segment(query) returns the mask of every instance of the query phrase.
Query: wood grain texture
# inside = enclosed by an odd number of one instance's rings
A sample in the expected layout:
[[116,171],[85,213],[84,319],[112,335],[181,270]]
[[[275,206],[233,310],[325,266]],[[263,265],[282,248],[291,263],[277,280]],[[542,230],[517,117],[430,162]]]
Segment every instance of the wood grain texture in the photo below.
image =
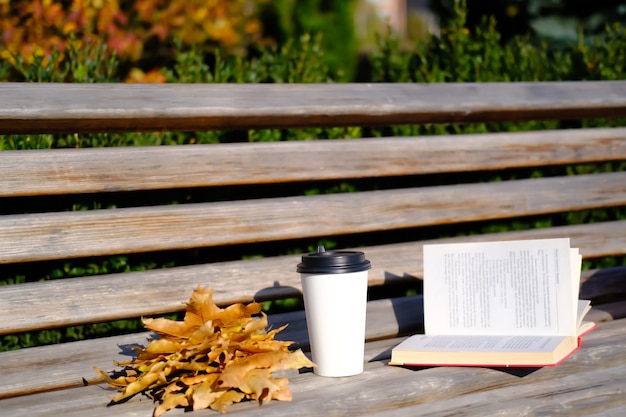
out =
[[[92,370],[92,366],[97,366],[103,369],[113,369],[113,360],[122,361],[128,359],[130,352],[125,346],[136,344],[145,346],[149,333],[143,333],[69,343],[0,353],[0,358],[3,362],[3,371],[0,375],[0,399],[39,392],[82,386],[84,377],[89,383],[101,382],[101,378]],[[368,342],[381,341],[377,344],[370,343],[365,360],[388,360],[391,354],[387,349],[399,343],[398,335],[405,335],[423,331],[423,305],[421,296],[407,297],[372,301],[368,303],[367,312],[366,338]],[[308,351],[309,347],[306,323],[303,311],[271,315],[268,322],[273,329],[286,324],[290,325],[276,337],[280,340],[295,341],[294,346]],[[385,349],[375,351],[372,346],[385,347]]]
[[[294,271],[301,256],[292,255],[278,257],[219,263],[100,276],[48,281],[0,287],[0,334],[114,320],[184,310],[184,303],[197,285],[214,287],[214,298],[219,305],[301,296],[300,276]],[[386,285],[399,282],[413,282],[422,277],[422,248],[425,243],[528,239],[537,238],[570,237],[573,247],[579,247],[585,259],[626,253],[626,221],[581,225],[443,239],[435,241],[418,241],[360,248],[372,263],[368,283],[372,286]],[[603,279],[594,279],[595,284],[588,287],[583,286],[583,294],[593,299],[607,295],[598,288],[608,281],[607,289],[625,282],[626,270],[617,267],[613,275],[605,274]]]
[[[0,152],[0,197],[3,204],[15,197],[266,184],[399,176],[416,178],[411,188],[339,194],[71,212],[0,215],[0,264],[276,241],[413,228],[590,209],[626,206],[626,172],[485,183],[420,187],[419,175],[506,169],[626,160],[626,128],[447,136],[217,145]],[[71,133],[348,126],[626,117],[626,81],[594,82],[447,84],[186,85],[58,84],[0,83],[0,134]],[[234,406],[231,414],[274,416],[366,415],[405,416],[556,414],[579,415],[621,412],[626,408],[626,300],[626,266],[582,273],[581,297],[591,299],[594,307],[588,317],[601,325],[584,338],[582,349],[558,367],[529,370],[473,368],[406,368],[387,366],[391,347],[423,327],[422,296],[368,302],[365,373],[351,378],[320,378],[309,372],[288,372],[295,401],[288,403],[273,402],[261,408],[250,402]],[[0,335],[180,311],[196,285],[213,287],[218,305],[300,296],[299,275],[294,271],[300,256],[283,256],[148,271],[0,286]],[[99,384],[92,365],[111,370],[128,343],[145,344],[146,332],[0,353],[0,414],[15,416],[150,416],[154,403],[138,397],[112,409],[105,407],[111,391]],[[415,236],[408,242],[360,248],[373,263],[368,282],[371,287],[401,283],[417,283],[422,276],[422,250],[425,243],[569,237],[586,259],[626,254],[626,220],[425,241]],[[290,325],[278,338],[296,341],[295,347],[309,348],[303,311],[270,316],[271,326]],[[313,222],[302,222],[313,213],[325,213]],[[199,411],[194,416],[215,415],[213,411]],[[83,387],[83,378],[93,385]]]
[[606,301],[612,301],[618,299],[624,299],[626,294],[626,276],[621,276],[621,273],[626,267],[605,268],[593,271],[584,271],[582,275],[583,282],[581,286],[581,297],[585,299],[602,299]]
[[599,300],[597,306],[590,313],[588,317],[589,321],[598,322],[609,321],[614,319],[618,319],[626,317],[626,302],[622,300],[613,302],[607,302]]
[[492,389],[477,393],[473,392],[443,401],[439,401],[372,414],[372,416],[403,416],[426,415],[435,417],[442,416],[459,415],[459,409],[465,415],[496,415],[503,416],[526,415],[549,415],[586,416],[590,413],[610,410],[616,407],[620,408],[626,405],[626,398],[623,394],[623,389],[626,385],[625,366],[606,368],[575,373],[546,381],[541,381],[497,389]]
[[592,413],[587,415],[587,417],[621,417],[625,415],[626,415],[626,405],[624,406],[611,407],[610,409],[606,408],[603,409],[597,412]]
[[[626,204],[626,171],[614,173],[447,186],[308,196],[136,208],[2,216],[0,220],[0,263],[7,263],[143,252],[328,236],[516,217],[601,207],[607,208]],[[312,213],[326,213],[314,222],[303,222]]]
[[215,129],[277,128],[323,126],[352,126],[367,125],[558,119],[605,118],[626,116],[626,81],[589,81],[579,82],[459,83],[407,84],[158,84],[69,84],[47,83],[0,83],[0,134],[153,131],[187,131]]
[[[51,382],[57,385],[43,385],[38,380],[41,376],[36,371],[19,373],[19,367],[12,368],[10,372],[12,376],[17,376],[24,387],[34,388],[37,393],[14,396],[6,396],[10,389],[21,385],[15,383],[7,389],[0,388],[0,405],[11,407],[31,401],[31,405],[24,408],[24,412],[33,412],[37,415],[44,410],[52,415],[63,415],[67,412],[72,412],[75,407],[89,415],[117,414],[120,410],[105,408],[106,404],[113,391],[102,385],[94,385],[99,378],[93,371],[92,365],[102,364],[101,368],[107,370],[114,369],[112,361],[124,359],[128,357],[120,354],[120,350],[115,344],[123,345],[131,343],[144,344],[147,333],[141,333],[135,338],[129,335],[97,341],[88,344],[87,341],[75,342],[76,346],[71,346],[70,353],[77,355],[74,362],[63,361],[67,356],[60,354],[48,354],[45,359],[49,361],[41,369],[47,373],[42,382]],[[367,342],[365,349],[365,361],[381,361],[381,355],[387,358],[386,351],[401,342],[405,338],[393,338],[379,341]],[[325,378],[309,379],[310,375],[299,375],[297,371],[287,371],[285,376],[294,381],[306,381],[307,390],[324,385]],[[142,406],[138,409],[131,402],[125,412],[132,412],[149,417],[152,409],[145,413],[150,402],[145,399],[136,402]],[[50,391],[50,387],[57,386],[59,382],[73,384],[63,389]],[[85,375],[91,386],[85,387],[80,375]],[[50,362],[56,357],[67,366],[60,363],[55,366]],[[105,355],[96,357],[91,354],[92,350]],[[170,414],[177,415],[177,410],[173,410]],[[28,361],[28,357],[24,356],[20,359]]]
[[[369,343],[366,349],[368,360],[363,374],[346,378],[322,378],[309,372],[290,376],[290,387],[294,395],[293,402],[272,402],[262,407],[252,403],[244,403],[233,406],[228,415],[265,416],[378,415],[404,416],[413,415],[487,415],[502,410],[502,415],[519,415],[519,407],[528,414],[555,414],[561,412],[583,415],[596,412],[603,403],[606,410],[622,408],[626,402],[623,392],[626,358],[622,353],[626,347],[626,319],[602,324],[585,338],[581,349],[559,366],[543,368],[532,371],[468,367],[410,368],[387,366],[389,349],[400,341],[395,339]],[[152,402],[140,397],[135,397],[126,403],[109,408],[105,407],[111,391],[99,386],[83,387],[3,399],[0,404],[7,415],[34,417],[48,415],[78,416],[87,414],[94,417],[114,414],[121,416],[142,415],[149,416],[154,406]],[[213,411],[204,410],[193,413],[201,417],[215,415]],[[174,410],[171,415],[179,415],[183,410]]]
[[[127,346],[136,344],[145,346],[150,333],[142,333],[47,346],[0,353],[3,369],[0,375],[0,399],[20,395],[66,388],[83,386],[83,378],[90,383],[102,382],[102,378],[93,371],[92,367],[97,366],[103,369],[113,369],[113,361],[123,361],[129,359],[132,352]],[[383,299],[369,302],[367,308],[366,340],[391,339],[399,334],[419,331],[423,326],[423,307],[421,295],[394,299]],[[308,351],[309,345],[304,311],[270,315],[268,319],[270,328],[276,328],[288,324],[287,328],[277,335],[275,339],[295,342],[294,346]],[[367,359],[375,357],[371,353]]]
[[[385,366],[386,362],[369,364],[365,373],[354,378],[326,380],[324,387],[315,386],[314,376],[298,381],[297,388],[294,380],[294,402],[286,405],[274,403],[272,409],[264,409],[248,405],[244,405],[233,411],[234,415],[258,416],[263,415],[281,416],[294,415],[312,416],[317,415],[353,415],[384,414],[396,409],[411,411],[403,415],[430,415],[424,407],[430,404],[446,405],[449,400],[480,391],[503,390],[507,387],[523,387],[556,381],[555,388],[559,380],[573,374],[581,375],[577,387],[567,387],[574,393],[587,387],[584,375],[605,368],[605,374],[610,367],[623,368],[626,359],[618,352],[626,346],[623,335],[618,333],[624,329],[624,324],[613,325],[609,322],[606,334],[596,333],[593,340],[584,340],[582,350],[562,364],[554,368],[544,368],[520,377],[515,372],[502,369],[476,368],[444,368],[408,369]],[[453,410],[455,415],[463,415],[464,409],[460,407]],[[625,399],[617,390],[613,392],[614,397],[621,398],[622,404]],[[510,388],[511,399],[516,399],[516,390]],[[611,379],[600,380],[610,384]],[[619,404],[619,400],[614,400],[612,405]],[[520,389],[520,398],[525,394]],[[550,402],[549,396],[543,401]]]
[[0,152],[0,197],[36,195],[127,191],[234,185],[282,183],[300,181],[345,179],[507,169],[514,168],[626,160],[626,127],[548,131],[402,138],[379,138],[363,140],[319,140],[287,142],[111,148],[10,151]]

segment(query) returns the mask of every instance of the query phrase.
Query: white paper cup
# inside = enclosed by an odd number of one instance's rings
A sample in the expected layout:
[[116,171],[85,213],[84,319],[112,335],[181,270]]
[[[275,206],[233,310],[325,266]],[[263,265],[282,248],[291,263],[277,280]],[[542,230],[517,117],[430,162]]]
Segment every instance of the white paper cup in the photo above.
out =
[[322,247],[317,252],[303,256],[298,268],[301,275],[306,317],[312,357],[313,362],[317,365],[314,371],[318,375],[330,377],[338,377],[355,375],[363,372],[368,274],[371,265],[362,252],[334,251],[325,252]]

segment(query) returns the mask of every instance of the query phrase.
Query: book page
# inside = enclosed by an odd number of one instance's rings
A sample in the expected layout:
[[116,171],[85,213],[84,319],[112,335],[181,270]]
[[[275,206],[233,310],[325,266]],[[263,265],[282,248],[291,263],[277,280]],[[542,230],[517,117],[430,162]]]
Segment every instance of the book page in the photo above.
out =
[[[572,300],[578,300],[580,288],[580,284],[582,264],[582,256],[580,253],[578,248],[570,248],[570,263],[571,261],[570,269],[572,285]],[[580,323],[578,319],[580,311],[579,303],[575,302],[572,305],[573,313],[577,319],[577,323],[576,327],[578,327]]]
[[591,302],[588,300],[578,300],[577,305],[576,303],[577,311],[576,315],[577,319],[577,326],[578,328],[581,324],[583,320],[585,315],[588,313],[591,308]]
[[514,241],[424,245],[424,299],[425,333],[431,335],[534,335],[571,336],[576,334],[576,320],[577,298],[572,298],[574,291],[571,285],[576,285],[575,292],[577,296],[579,278],[572,284],[569,238]]
[[564,336],[448,336],[416,335],[408,339],[395,348],[399,350],[429,351],[438,352],[481,352],[485,351],[496,352],[552,352],[563,340]]
[[556,365],[579,347],[578,338],[571,336],[478,336],[414,335],[401,343],[393,349],[390,364],[395,365],[420,365],[424,366],[435,365],[464,366],[520,366],[531,367]]

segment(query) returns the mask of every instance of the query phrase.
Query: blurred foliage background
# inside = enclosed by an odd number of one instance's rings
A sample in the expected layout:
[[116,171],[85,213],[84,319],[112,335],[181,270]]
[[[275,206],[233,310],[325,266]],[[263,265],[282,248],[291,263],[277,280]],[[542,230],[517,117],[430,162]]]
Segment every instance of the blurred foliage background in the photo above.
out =
[[[235,56],[245,59],[255,59],[267,48],[282,48],[303,36],[320,37],[319,46],[324,51],[323,59],[333,80],[340,81],[367,80],[367,73],[362,74],[362,64],[367,67],[368,55],[376,49],[379,35],[385,35],[389,22],[380,11],[385,4],[402,9],[403,28],[395,33],[403,49],[412,49],[417,44],[435,43],[441,29],[452,26],[458,18],[458,9],[462,7],[466,15],[464,27],[474,33],[492,18],[501,44],[523,37],[532,45],[546,44],[549,50],[567,50],[582,41],[591,45],[595,38],[606,33],[607,26],[619,26],[626,18],[626,2],[614,0],[598,0],[593,2],[578,0],[324,0],[0,0],[0,60],[14,64],[18,56],[28,64],[40,58],[46,65],[54,53],[64,56],[73,48],[81,50],[104,45],[104,58],[115,55],[117,60],[116,77],[123,81],[168,82],[163,70],[174,65],[177,51],[191,47],[208,56],[218,51],[223,56]],[[5,74],[3,79],[20,74]]]
[[[132,82],[239,83],[411,82],[605,80],[623,79],[626,65],[626,6],[617,1],[543,0],[469,0],[407,1],[406,28],[398,32],[364,0],[17,0],[0,0],[0,81],[53,82]],[[0,150],[52,148],[182,144],[375,137],[386,135],[415,135],[527,130],[591,126],[626,126],[625,120],[588,120],[486,124],[366,127],[265,130],[66,135],[0,135]],[[213,250],[168,254],[143,254],[135,255],[0,267],[0,285],[100,274],[107,274],[241,258],[313,251],[319,242],[329,248],[386,243],[398,236],[329,237],[318,242],[291,242],[271,248],[245,247],[227,253]],[[419,230],[419,236],[494,232],[626,218],[626,207],[607,210],[578,212],[486,224],[479,229]],[[0,351],[141,329],[138,319],[0,337]],[[82,210],[124,207],[138,201],[96,196],[67,196],[45,200],[46,210]],[[561,167],[549,170],[490,174],[489,181],[513,176],[517,178],[605,171],[626,170],[625,162],[606,165]],[[210,190],[187,191],[141,196],[142,204],[180,204],[198,202],[213,198]],[[365,185],[340,183],[306,188],[294,191],[305,195],[363,190]],[[28,202],[17,199],[9,205],[0,205],[0,214],[15,214],[33,209]],[[585,268],[626,264],[626,258],[610,258],[586,261]],[[288,308],[293,299],[267,308]]]
[[[517,35],[531,34],[537,39],[548,41],[554,46],[562,47],[576,42],[581,31],[586,38],[603,32],[606,25],[626,21],[626,3],[618,0],[598,0],[594,1],[580,0],[467,0],[468,20],[468,26],[473,27],[479,24],[486,15],[494,16],[498,23],[497,28],[503,39],[507,40]],[[454,18],[454,0],[431,1],[432,8],[441,16],[443,21]]]

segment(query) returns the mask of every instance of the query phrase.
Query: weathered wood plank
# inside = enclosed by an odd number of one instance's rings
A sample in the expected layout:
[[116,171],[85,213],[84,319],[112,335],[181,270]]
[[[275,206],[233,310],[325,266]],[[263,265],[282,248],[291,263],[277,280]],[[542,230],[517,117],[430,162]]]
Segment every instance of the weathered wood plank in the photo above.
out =
[[[216,303],[224,304],[300,296],[300,280],[295,268],[301,257],[286,256],[219,263],[109,275],[105,277],[90,277],[32,283],[0,287],[0,334],[106,321],[184,310],[184,303],[197,285],[214,287]],[[626,222],[622,221],[471,236],[438,240],[435,242],[450,242],[570,237],[574,247],[579,247],[585,259],[626,253]],[[410,242],[361,248],[372,262],[372,269],[369,274],[370,286],[412,281],[422,277],[422,247],[427,241]],[[614,270],[615,278],[607,277],[612,283],[624,282],[624,268]],[[583,286],[583,296],[601,296],[600,290],[587,293]]]
[[0,183],[0,196],[14,196],[122,191],[251,184],[280,183],[299,181],[344,179],[514,168],[619,160],[626,160],[626,128],[587,129],[403,138],[381,138],[356,141],[350,140],[303,141],[275,143],[223,144],[186,146],[8,151],[0,152],[0,171],[4,173]]
[[163,84],[159,85],[20,83],[0,83],[0,134],[33,133],[60,133],[185,130],[306,127],[311,126],[343,126],[520,120],[601,118],[626,116],[626,81],[590,81],[583,82],[455,83],[412,84],[207,84]]
[[[0,133],[190,130],[374,125],[626,116],[626,81],[612,82],[552,83],[317,85],[108,85],[0,84]],[[608,174],[333,195],[67,213],[1,216],[0,221],[0,263],[185,248],[356,233],[626,205],[626,172]],[[1,180],[0,197],[96,192],[123,191],[395,176],[626,160],[626,128],[527,133],[264,144],[0,153],[0,170],[9,173]],[[234,406],[233,415],[361,415],[368,413],[407,415],[492,414],[536,413],[573,415],[625,409],[626,319],[605,323],[584,338],[582,349],[560,366],[522,374],[523,370],[460,368],[409,369],[386,366],[390,348],[400,341],[394,336],[420,330],[423,314],[420,296],[369,302],[365,373],[357,377],[333,379],[289,372],[295,398],[292,403],[272,403],[261,409],[251,403]],[[299,278],[295,271],[298,255],[141,272],[0,287],[0,334],[179,311],[197,284],[215,287],[218,304],[301,295]],[[136,397],[122,406],[106,409],[107,391],[101,386],[81,387],[83,377],[97,382],[92,364],[109,370],[123,343],[142,343],[147,333],[1,353],[0,407],[8,415],[150,415],[154,404]],[[441,240],[436,242],[569,236],[586,258],[626,254],[626,221],[620,221]],[[369,284],[373,286],[419,280],[422,269],[422,240],[362,249],[374,264]],[[606,322],[626,315],[623,286],[626,269],[622,267],[583,275],[582,297],[598,300],[588,318]],[[303,311],[271,317],[273,324],[291,323],[281,337],[309,347]],[[312,213],[331,213],[314,226],[302,226],[301,218]],[[204,410],[198,416],[215,414]]]
[[[290,415],[312,416],[317,415],[367,415],[367,413],[385,412],[400,408],[408,407],[418,415],[430,415],[418,406],[440,401],[445,404],[447,400],[466,394],[485,390],[527,386],[559,379],[575,374],[585,375],[603,368],[608,369],[612,367],[626,368],[626,358],[618,352],[626,347],[625,337],[618,333],[624,330],[624,325],[620,323],[616,326],[611,323],[606,326],[611,328],[610,335],[597,333],[594,340],[584,340],[582,349],[562,364],[554,368],[543,368],[526,375],[501,369],[477,368],[448,368],[408,369],[385,366],[385,362],[372,364],[366,368],[366,372],[358,377],[326,381],[324,386],[306,386],[317,381],[312,377],[300,380],[293,379],[294,403],[284,405],[273,403],[271,409],[260,409],[249,404],[233,410],[232,414],[285,416]],[[584,385],[584,379],[578,382]]]
[[610,409],[604,409],[595,413],[589,414],[588,413],[587,417],[621,417],[625,415],[626,415],[626,405],[624,406],[614,407]]
[[[59,345],[28,349],[0,354],[3,362],[3,372],[0,376],[0,398],[37,392],[83,385],[83,378],[92,383],[99,381],[99,377],[91,370],[93,365],[106,369],[112,369],[112,360],[123,360],[128,357],[120,346],[133,343],[144,344],[148,333],[121,336],[96,340],[90,340]],[[421,297],[406,297],[400,299],[375,301],[368,303],[366,335],[368,339],[390,338],[400,332],[409,333],[415,332],[422,325]],[[296,341],[297,345],[307,348],[308,340],[303,312],[297,312],[270,316],[270,323],[274,328],[289,322],[289,327],[279,335],[279,339]],[[368,354],[366,359],[385,360],[389,358],[388,348],[396,345],[400,340],[386,340],[376,344],[368,344]],[[615,335],[623,326],[617,328],[607,327],[601,334],[592,333],[594,337],[589,336],[591,340],[600,336]],[[380,350],[373,350],[377,345]]]
[[[615,382],[623,382],[626,360],[623,352],[626,347],[626,319],[602,324],[584,339],[582,349],[555,368],[544,368],[533,371],[480,368],[457,368],[451,367],[410,369],[386,365],[386,353],[397,341],[369,344],[368,356],[376,359],[367,363],[364,374],[346,378],[323,378],[310,373],[290,376],[290,387],[295,395],[293,401],[285,403],[273,402],[261,408],[251,402],[233,406],[229,414],[252,416],[277,416],[362,415],[367,413],[392,412],[400,407],[413,411],[415,415],[429,415],[428,410],[432,411],[453,401],[471,400],[486,390],[495,395],[510,395],[509,400],[513,402],[530,397],[535,399],[534,405],[539,413],[550,401],[551,395],[541,399],[538,393],[533,396],[534,387],[540,387],[567,401],[573,401],[567,391],[574,391],[576,386],[583,392],[590,387],[585,381],[594,381],[594,392],[609,395],[609,405],[619,407],[626,399],[616,388]],[[108,391],[98,386],[84,387],[4,399],[0,404],[11,416],[76,415],[106,416],[113,412],[119,416],[150,415],[154,404],[138,396],[123,405],[105,408]],[[581,395],[581,409],[592,411],[596,405],[588,395]],[[212,410],[194,412],[201,417],[215,414]],[[563,383],[564,390],[558,390],[559,383]],[[171,415],[176,415],[183,410],[174,410]],[[473,402],[478,407],[486,404]]]
[[[71,387],[81,386],[84,378],[91,383],[100,382],[99,378],[90,368],[95,365],[105,369],[112,369],[113,360],[121,361],[127,358],[127,351],[119,347],[128,344],[145,345],[148,332],[102,339],[84,341],[52,346],[41,347],[1,353],[0,358],[3,362],[3,371],[0,375],[0,398]],[[389,352],[385,350],[372,351],[373,346],[394,347],[400,340],[388,340],[399,334],[410,334],[422,331],[423,321],[423,308],[421,295],[392,299],[377,300],[368,303],[367,316],[366,337],[368,341],[380,340],[379,345],[371,344],[367,359],[384,360],[389,358]],[[276,328],[286,324],[290,325],[276,338],[296,342],[294,346],[308,350],[308,336],[306,330],[306,322],[302,311],[292,313],[278,314],[269,317],[270,327]],[[589,315],[590,320],[595,316],[595,307]],[[596,306],[601,310],[605,306]]]
[[[129,350],[120,347],[132,344],[145,345],[150,333],[142,333],[47,346],[0,353],[0,359],[3,364],[3,370],[0,374],[0,399],[20,395],[65,388],[83,386],[83,378],[90,383],[101,382],[101,378],[91,368],[97,366],[103,369],[113,369],[113,360],[121,361],[129,359]],[[417,332],[423,325],[423,307],[421,295],[394,299],[375,300],[368,303],[367,312],[366,339],[371,340],[392,338],[401,333]],[[277,328],[285,324],[290,324],[285,330],[277,335],[276,339],[296,342],[294,346],[308,350],[308,337],[305,317],[303,311],[268,316],[270,328]],[[381,352],[377,351],[369,354],[367,361]],[[395,341],[389,341],[386,346],[393,346]]]
[[[626,172],[523,180],[515,181],[335,194],[150,207],[2,216],[0,220],[0,263],[7,263],[180,249],[337,235],[515,217],[594,208],[602,201],[602,208],[626,204]],[[312,214],[328,213],[314,222],[301,221]]]
[[588,314],[588,319],[595,322],[606,321],[626,317],[626,302],[622,300],[613,302],[607,303],[602,301],[598,301],[598,305]]
[[492,389],[478,393],[472,393],[448,399],[370,414],[373,416],[398,417],[405,416],[426,415],[434,417],[456,415],[473,415],[477,416],[496,415],[501,416],[540,415],[553,416],[557,415],[578,416],[587,416],[591,413],[626,406],[626,396],[622,391],[626,386],[626,366],[622,365],[605,369],[595,370],[567,375],[546,381],[541,381],[509,387]]
[[624,299],[626,294],[626,276],[624,276],[624,267],[616,267],[614,268],[606,268],[594,271],[585,271],[582,277],[583,281],[580,291],[581,298],[601,300],[604,302]]
[[[113,414],[123,416],[131,415],[148,417],[152,415],[153,404],[145,398],[137,397],[132,401],[126,404],[123,408],[107,408],[108,397],[115,393],[104,385],[90,385],[86,387],[41,392],[29,395],[7,398],[0,400],[0,405],[15,413],[10,415],[16,417],[25,416],[54,415],[76,415],[76,414],[107,417]],[[400,342],[403,338],[397,338],[366,343],[365,360],[369,361],[379,356],[381,351],[386,351]],[[299,383],[306,382],[306,389],[323,386],[327,378],[317,378],[310,373],[299,375],[295,372],[288,372],[288,376],[293,386]],[[171,410],[168,415],[179,415],[183,410]],[[103,369],[112,369],[109,362]],[[215,415],[214,411],[208,415]]]
[[583,338],[583,345],[580,351],[566,361],[567,367],[544,368],[528,375],[521,374],[519,378],[511,384],[496,384],[488,387],[478,386],[464,394],[403,407],[372,415],[406,416],[417,415],[439,416],[457,414],[462,410],[461,415],[562,415],[585,415],[602,410],[619,409],[626,403],[626,397],[622,394],[626,383],[624,376],[626,360],[615,362],[599,364],[597,368],[588,365],[594,360],[593,355],[603,355],[611,349],[609,345],[614,342],[621,346],[623,342],[616,342],[620,332],[624,330],[624,319],[613,323],[600,325],[601,332],[592,332]]

